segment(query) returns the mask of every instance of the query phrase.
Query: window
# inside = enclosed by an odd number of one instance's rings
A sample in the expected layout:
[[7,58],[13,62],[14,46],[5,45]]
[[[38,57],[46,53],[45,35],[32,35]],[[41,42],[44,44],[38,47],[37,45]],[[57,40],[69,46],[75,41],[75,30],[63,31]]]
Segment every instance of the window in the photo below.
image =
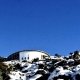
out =
[[25,59],[26,61],[26,56]]
[[29,59],[29,54],[28,56],[28,61]]
[[23,56],[22,59],[23,61]]

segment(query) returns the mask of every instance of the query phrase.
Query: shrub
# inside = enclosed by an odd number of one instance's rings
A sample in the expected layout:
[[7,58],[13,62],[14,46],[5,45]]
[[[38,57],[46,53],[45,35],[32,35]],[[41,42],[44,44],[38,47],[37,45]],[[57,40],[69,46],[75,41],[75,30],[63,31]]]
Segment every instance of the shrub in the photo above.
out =
[[31,61],[34,62],[38,62],[39,60],[39,58],[35,58]]

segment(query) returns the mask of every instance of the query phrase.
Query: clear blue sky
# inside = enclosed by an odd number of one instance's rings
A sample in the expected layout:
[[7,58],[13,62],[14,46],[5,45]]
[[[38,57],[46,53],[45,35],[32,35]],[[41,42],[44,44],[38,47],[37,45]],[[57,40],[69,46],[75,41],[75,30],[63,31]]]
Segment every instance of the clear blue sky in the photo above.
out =
[[80,48],[80,0],[0,0],[0,55],[3,56],[7,56],[12,53],[19,50],[27,49],[31,49],[42,50],[48,52],[48,53],[54,55],[52,54],[58,53],[63,55],[67,55],[70,52],[74,52],[72,51],[79,50]]

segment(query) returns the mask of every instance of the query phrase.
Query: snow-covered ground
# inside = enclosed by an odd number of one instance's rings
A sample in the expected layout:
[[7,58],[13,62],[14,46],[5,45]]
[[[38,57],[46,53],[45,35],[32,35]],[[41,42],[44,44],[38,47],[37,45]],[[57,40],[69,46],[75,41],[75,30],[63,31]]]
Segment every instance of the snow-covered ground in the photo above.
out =
[[26,80],[26,74],[19,71],[11,71],[9,75],[11,79],[9,80]]
[[80,59],[77,53],[77,56],[72,55],[73,57],[66,56],[68,57],[64,58],[66,57],[59,57],[51,56],[51,59],[50,60],[46,60],[34,62],[30,63],[31,62],[23,62],[15,61],[11,61],[3,62],[7,65],[11,65],[10,64],[14,66],[15,69],[15,65],[20,64],[20,68],[21,67],[19,70],[18,68],[13,71],[9,71],[11,72],[8,74],[10,76],[10,80],[42,80],[40,79],[45,80],[80,80]]

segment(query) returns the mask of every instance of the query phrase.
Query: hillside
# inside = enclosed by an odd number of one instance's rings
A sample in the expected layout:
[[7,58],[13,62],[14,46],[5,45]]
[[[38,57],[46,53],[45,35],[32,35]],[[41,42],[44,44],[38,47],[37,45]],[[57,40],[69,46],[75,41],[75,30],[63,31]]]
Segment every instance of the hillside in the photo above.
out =
[[8,59],[0,56],[0,62],[6,61]]
[[61,57],[63,56],[54,55],[56,56],[51,56],[51,59],[47,59],[40,61],[42,60],[35,59],[31,62],[23,61],[25,62],[19,62],[18,60],[6,61],[3,63],[8,66],[7,71],[8,69],[8,76],[11,78],[8,80],[80,80],[80,52],[78,51],[73,52],[75,53],[70,53],[70,54],[69,56]]

